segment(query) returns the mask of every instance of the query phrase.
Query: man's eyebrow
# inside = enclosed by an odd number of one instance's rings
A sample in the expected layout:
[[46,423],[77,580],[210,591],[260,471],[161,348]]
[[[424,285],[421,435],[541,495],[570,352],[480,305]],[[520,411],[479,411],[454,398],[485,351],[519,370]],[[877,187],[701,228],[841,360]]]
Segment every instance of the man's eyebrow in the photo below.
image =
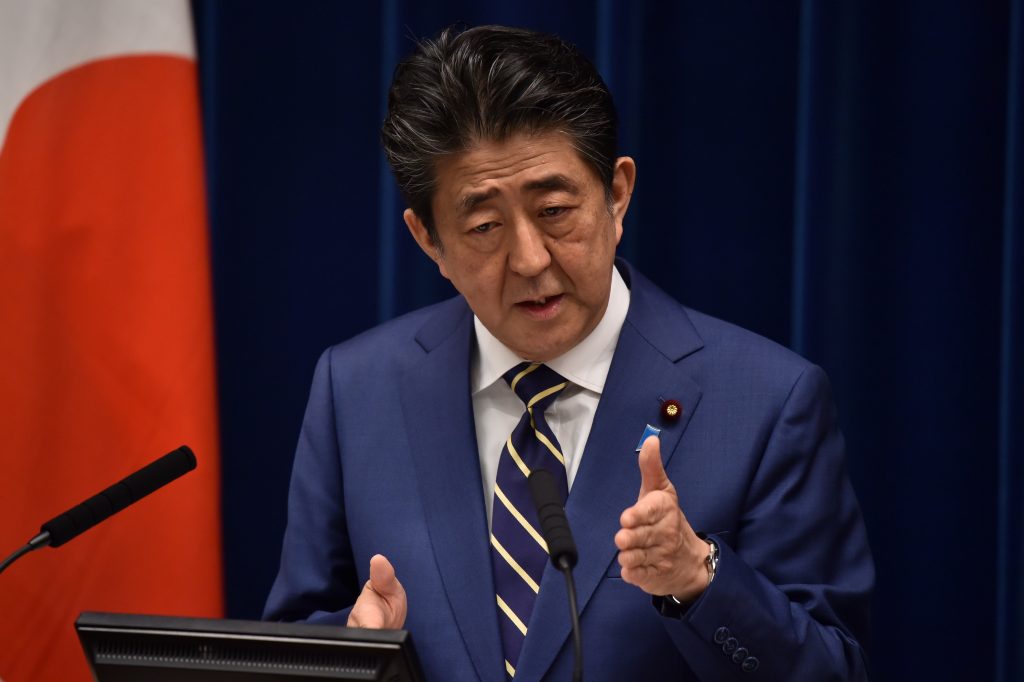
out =
[[[580,193],[579,186],[562,174],[553,174],[526,183],[522,188],[526,191],[564,191],[574,194]],[[470,212],[479,205],[492,198],[499,192],[495,187],[490,189],[478,192],[471,192],[464,195],[458,200],[457,209],[458,215],[462,216]]]
[[580,192],[579,187],[567,177],[561,174],[555,174],[528,182],[524,186],[524,190],[529,191],[543,190],[566,191],[575,194]]
[[458,215],[464,215],[472,211],[475,207],[493,197],[498,193],[496,187],[491,189],[479,192],[471,192],[464,195],[459,199],[457,208]]

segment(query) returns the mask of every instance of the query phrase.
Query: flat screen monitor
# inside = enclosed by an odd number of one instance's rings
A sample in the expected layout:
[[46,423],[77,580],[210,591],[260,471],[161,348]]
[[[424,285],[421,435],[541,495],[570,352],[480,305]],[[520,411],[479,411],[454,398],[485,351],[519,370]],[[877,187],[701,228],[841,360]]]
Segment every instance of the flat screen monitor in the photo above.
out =
[[322,625],[85,612],[76,621],[75,626],[95,679],[99,682],[303,682],[322,679],[397,682],[421,682],[423,675],[408,632],[399,630],[371,630]]

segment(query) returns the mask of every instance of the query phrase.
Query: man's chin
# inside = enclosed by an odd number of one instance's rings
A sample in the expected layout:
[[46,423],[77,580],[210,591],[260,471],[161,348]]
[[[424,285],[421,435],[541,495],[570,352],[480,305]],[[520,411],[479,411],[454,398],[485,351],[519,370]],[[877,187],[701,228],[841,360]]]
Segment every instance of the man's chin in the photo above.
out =
[[536,337],[539,335],[533,335],[532,338],[525,338],[522,343],[515,345],[505,344],[512,350],[525,360],[536,362],[547,362],[564,354],[573,348],[579,340],[574,338],[567,340],[559,338],[545,337],[542,342]]

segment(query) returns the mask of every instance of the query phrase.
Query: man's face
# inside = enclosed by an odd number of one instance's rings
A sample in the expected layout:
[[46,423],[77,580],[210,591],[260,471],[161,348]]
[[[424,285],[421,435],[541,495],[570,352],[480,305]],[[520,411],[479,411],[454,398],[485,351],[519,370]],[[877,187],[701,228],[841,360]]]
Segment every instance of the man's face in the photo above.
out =
[[516,135],[503,142],[483,141],[467,151],[445,158],[438,165],[433,210],[440,246],[432,244],[422,222],[410,209],[405,212],[406,223],[422,249],[436,262],[442,275],[451,281],[489,331],[522,358],[545,362],[570,350],[593,330],[603,315],[608,302],[615,249],[618,244],[635,177],[635,164],[626,156],[616,161],[610,206],[599,176],[582,161],[565,134],[554,132],[535,135]]

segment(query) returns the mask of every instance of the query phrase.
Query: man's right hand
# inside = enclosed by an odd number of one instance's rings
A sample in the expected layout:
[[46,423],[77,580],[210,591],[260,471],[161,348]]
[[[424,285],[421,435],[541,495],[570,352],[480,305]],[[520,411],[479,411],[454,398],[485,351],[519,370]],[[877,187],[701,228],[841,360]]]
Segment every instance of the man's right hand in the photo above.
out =
[[347,623],[347,627],[355,627],[381,629],[399,629],[403,627],[407,612],[407,603],[405,590],[397,578],[393,567],[386,557],[378,554],[373,556],[370,561],[370,578],[365,584],[350,613]]

